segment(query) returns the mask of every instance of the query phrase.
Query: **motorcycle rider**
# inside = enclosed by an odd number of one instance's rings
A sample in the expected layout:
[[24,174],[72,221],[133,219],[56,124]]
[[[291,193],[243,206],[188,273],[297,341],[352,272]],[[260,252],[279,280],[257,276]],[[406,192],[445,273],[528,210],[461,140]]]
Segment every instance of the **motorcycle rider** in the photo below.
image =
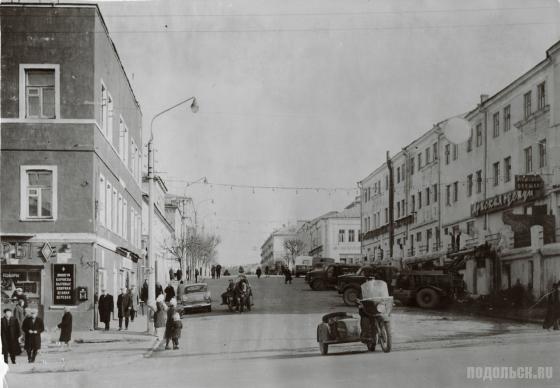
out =
[[231,280],[230,278],[229,283],[225,292],[221,294],[222,300],[222,305],[226,305],[227,304],[227,300],[226,300],[228,296],[232,296],[235,289],[235,284],[232,278]]

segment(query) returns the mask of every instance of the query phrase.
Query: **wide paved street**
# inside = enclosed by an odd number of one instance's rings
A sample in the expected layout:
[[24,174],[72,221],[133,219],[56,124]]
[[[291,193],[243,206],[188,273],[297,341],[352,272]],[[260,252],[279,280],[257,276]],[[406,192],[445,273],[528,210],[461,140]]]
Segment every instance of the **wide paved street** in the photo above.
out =
[[343,305],[340,296],[334,291],[315,292],[310,290],[301,279],[294,279],[293,285],[285,285],[281,277],[251,279],[255,297],[254,310],[248,313],[230,313],[224,306],[220,306],[219,296],[227,282],[227,278],[209,281],[214,301],[212,313],[193,314],[183,318],[184,326],[180,349],[154,352],[153,357],[115,368],[95,369],[57,374],[21,374],[8,376],[9,387],[101,387],[128,386],[137,388],[186,386],[191,387],[257,386],[262,387],[321,387],[354,386],[386,384],[391,387],[415,386],[436,387],[461,386],[526,386],[530,383],[539,386],[558,386],[560,381],[557,375],[560,371],[556,368],[552,379],[540,380],[467,380],[467,367],[557,366],[560,337],[556,332],[546,332],[535,325],[469,317],[443,311],[423,311],[413,308],[397,308],[392,315],[394,342],[393,352],[386,354],[381,352],[369,353],[363,344],[348,344],[330,347],[329,356],[320,356],[315,338],[316,326],[324,313],[340,310],[349,311],[354,310]]

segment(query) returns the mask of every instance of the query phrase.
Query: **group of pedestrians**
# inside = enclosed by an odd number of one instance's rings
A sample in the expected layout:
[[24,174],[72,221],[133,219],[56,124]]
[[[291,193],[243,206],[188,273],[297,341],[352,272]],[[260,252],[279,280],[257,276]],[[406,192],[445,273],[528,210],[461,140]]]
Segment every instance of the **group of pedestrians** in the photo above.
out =
[[221,277],[222,266],[219,264],[215,265],[212,265],[211,268],[211,275],[212,279],[220,279]]
[[[132,286],[130,291],[125,287],[121,288],[121,292],[118,296],[116,302],[117,314],[119,322],[119,330],[123,330],[123,321],[124,323],[124,330],[128,330],[129,322],[133,322],[138,313],[140,304],[140,299],[137,288],[136,286]],[[98,304],[99,318],[100,322],[104,323],[104,328],[107,332],[110,328],[111,315],[114,314],[114,299],[112,295],[108,293],[106,289],[102,289],[101,294],[98,299]]]
[[[45,329],[44,322],[38,315],[38,309],[27,306],[27,299],[21,290],[18,288],[11,299],[17,303],[13,309],[7,308],[3,309],[3,315],[1,321],[1,338],[2,350],[5,364],[10,360],[14,365],[16,362],[16,357],[22,354],[22,343],[30,363],[35,362],[38,353],[41,348],[41,336]],[[61,321],[58,325],[60,332],[59,343],[69,346],[71,340],[72,330],[72,316],[69,307],[65,307]]]
[[174,350],[179,349],[179,340],[181,333],[183,327],[180,314],[177,308],[177,300],[174,296],[169,300],[168,305],[165,301],[165,296],[161,294],[158,295],[154,306],[149,306],[152,308],[154,315],[154,325],[156,337],[160,343],[165,339],[166,342],[165,349],[170,349],[169,343],[172,342]]

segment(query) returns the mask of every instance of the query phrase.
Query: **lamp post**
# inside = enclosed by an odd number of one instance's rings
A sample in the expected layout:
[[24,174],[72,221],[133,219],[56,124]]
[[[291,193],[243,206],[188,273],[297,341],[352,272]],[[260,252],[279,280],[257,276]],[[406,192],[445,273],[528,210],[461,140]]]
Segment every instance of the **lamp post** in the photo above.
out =
[[[154,251],[153,221],[154,215],[154,177],[153,146],[153,125],[155,120],[171,110],[176,108],[192,100],[191,107],[191,111],[195,114],[198,110],[197,99],[193,96],[174,105],[154,115],[150,124],[150,138],[148,142],[148,175],[147,175],[149,187],[148,230],[148,253],[146,259],[146,267],[148,274],[148,299],[147,304],[150,305],[155,301],[155,279],[154,264],[155,266]],[[150,332],[150,320],[147,318],[147,332]]]

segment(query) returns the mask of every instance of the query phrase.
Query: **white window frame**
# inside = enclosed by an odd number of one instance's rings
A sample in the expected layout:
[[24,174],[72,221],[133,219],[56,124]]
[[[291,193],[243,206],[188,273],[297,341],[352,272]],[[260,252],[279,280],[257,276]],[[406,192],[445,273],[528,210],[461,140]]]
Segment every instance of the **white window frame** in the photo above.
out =
[[123,229],[122,237],[126,240],[128,240],[128,223],[127,225],[128,217],[128,204],[126,199],[123,199],[123,225],[122,229]]
[[[19,64],[19,118],[22,120],[27,120],[36,122],[38,120],[47,122],[61,118],[60,111],[60,64]],[[28,118],[27,115],[26,81],[26,70],[54,70],[55,76],[55,118]]]
[[116,233],[120,236],[124,235],[123,234],[123,198],[121,194],[118,194],[117,205],[118,212],[117,213],[117,222]]
[[[57,175],[57,165],[22,165],[20,168],[20,221],[56,221],[58,213],[57,210],[57,190],[58,182]],[[28,185],[28,171],[32,170],[39,170],[50,171],[52,175],[52,216],[48,217],[30,217],[28,213],[28,197],[27,193]]]
[[106,222],[106,181],[104,176],[101,174],[99,175],[98,188],[98,220],[100,225],[105,226]]
[[112,231],[116,233],[116,232],[118,228],[117,222],[118,216],[118,195],[117,190],[114,186],[113,188],[112,197]]
[[110,230],[113,228],[112,223],[113,215],[112,217],[113,212],[112,197],[112,185],[111,183],[107,181],[106,184],[106,210],[107,208],[106,215],[106,228]]

